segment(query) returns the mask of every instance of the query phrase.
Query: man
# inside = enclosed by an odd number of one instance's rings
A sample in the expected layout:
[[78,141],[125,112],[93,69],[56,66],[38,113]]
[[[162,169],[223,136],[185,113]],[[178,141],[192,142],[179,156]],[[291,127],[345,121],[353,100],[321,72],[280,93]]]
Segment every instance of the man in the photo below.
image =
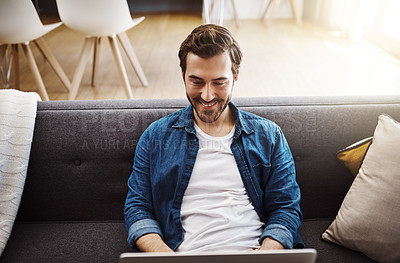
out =
[[232,91],[238,77],[242,54],[238,45],[227,29],[214,25],[202,25],[193,30],[181,45],[179,52],[180,64],[190,106],[152,123],[143,134],[137,146],[134,160],[133,171],[128,182],[129,189],[125,205],[125,217],[129,244],[143,251],[163,252],[170,251],[236,251],[254,249],[278,249],[299,247],[303,245],[298,233],[302,218],[300,210],[300,191],[296,182],[294,162],[289,148],[281,130],[275,123],[252,114],[238,110],[231,101]]

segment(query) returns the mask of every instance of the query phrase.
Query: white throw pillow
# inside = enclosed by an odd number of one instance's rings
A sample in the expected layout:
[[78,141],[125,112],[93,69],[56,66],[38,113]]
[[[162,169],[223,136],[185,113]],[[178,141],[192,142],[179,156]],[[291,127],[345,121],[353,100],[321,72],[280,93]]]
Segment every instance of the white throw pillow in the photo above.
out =
[[40,98],[37,93],[29,92],[22,92],[17,90],[7,89],[4,90],[0,89],[0,257],[5,247],[12,230],[19,206],[25,182],[30,154],[36,115],[37,103]]
[[374,260],[385,263],[396,263],[400,262],[400,251],[399,247],[400,241],[400,124],[387,115],[380,115],[372,142],[357,176],[348,192],[334,221],[322,235],[323,239],[363,253]]

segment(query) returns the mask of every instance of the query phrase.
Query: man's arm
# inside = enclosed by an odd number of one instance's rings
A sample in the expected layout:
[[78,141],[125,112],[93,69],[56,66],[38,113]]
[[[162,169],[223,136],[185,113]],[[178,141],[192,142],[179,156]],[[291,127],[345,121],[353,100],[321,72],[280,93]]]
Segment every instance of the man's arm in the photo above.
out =
[[268,182],[265,186],[264,193],[264,208],[268,217],[268,221],[262,234],[259,240],[263,240],[268,237],[279,242],[286,248],[292,248],[298,245],[302,245],[301,239],[298,240],[298,230],[301,224],[302,218],[302,214],[300,210],[300,190],[296,180],[296,176],[295,167],[291,152],[286,140],[279,126],[275,131],[275,137],[274,144],[271,155],[271,164]]
[[150,233],[150,234],[143,235],[143,236],[137,239],[136,244],[140,251],[147,252],[173,252],[173,250],[165,244],[160,235],[154,233]]
[[[161,240],[162,232],[160,226],[156,220],[154,219],[151,187],[150,174],[149,142],[149,133],[147,129],[141,137],[136,148],[132,174],[129,178],[128,183],[128,191],[125,203],[124,214],[126,227],[128,234],[128,244],[133,247],[137,246],[136,241],[140,239],[140,237],[150,234],[158,234]],[[148,249],[144,244],[143,249]]]

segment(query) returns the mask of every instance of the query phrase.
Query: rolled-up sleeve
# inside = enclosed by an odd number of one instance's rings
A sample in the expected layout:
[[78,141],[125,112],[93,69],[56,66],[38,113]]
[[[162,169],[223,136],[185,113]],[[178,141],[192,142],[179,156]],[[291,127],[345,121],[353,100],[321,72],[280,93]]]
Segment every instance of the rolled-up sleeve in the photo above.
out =
[[260,237],[260,243],[261,245],[263,239],[267,237],[271,238],[279,242],[286,248],[293,248],[293,237],[290,231],[285,227],[281,225],[277,224],[270,224],[268,225],[267,225],[262,234]]
[[135,243],[137,239],[146,234],[153,233],[159,234],[163,239],[159,224],[155,221],[151,219],[142,219],[132,224],[128,230],[128,243],[131,247],[135,247]]

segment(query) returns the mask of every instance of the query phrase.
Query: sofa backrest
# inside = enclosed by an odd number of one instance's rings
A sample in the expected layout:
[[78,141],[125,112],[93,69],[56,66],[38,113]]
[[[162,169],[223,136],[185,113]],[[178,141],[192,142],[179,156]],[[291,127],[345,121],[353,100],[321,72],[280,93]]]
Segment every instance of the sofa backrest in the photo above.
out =
[[[126,183],[130,174],[136,144],[142,133],[151,122],[188,105],[185,99],[168,99],[170,100],[65,101],[39,102],[27,178],[17,221],[104,221],[123,220],[123,206],[127,190]],[[269,119],[280,125],[289,143],[296,164],[297,178],[302,194],[302,209],[305,219],[320,218],[334,218],[345,195],[353,180],[352,175],[336,160],[335,155],[337,151],[361,139],[372,136],[380,114],[385,113],[400,121],[400,96],[393,97],[333,97],[329,98],[315,97],[243,98],[234,99],[235,104],[240,108]]]

